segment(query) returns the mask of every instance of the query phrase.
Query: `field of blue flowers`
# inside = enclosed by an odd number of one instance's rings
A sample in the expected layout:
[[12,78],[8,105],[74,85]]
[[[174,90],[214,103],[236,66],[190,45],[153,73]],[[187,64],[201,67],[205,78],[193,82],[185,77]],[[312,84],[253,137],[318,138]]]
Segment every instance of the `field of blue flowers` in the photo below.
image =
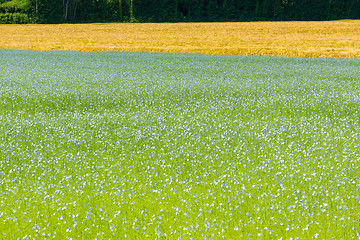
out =
[[165,54],[109,52],[97,53],[63,52],[40,52],[9,50],[0,50],[0,239],[243,239],[347,239],[360,237],[360,59],[323,59]]

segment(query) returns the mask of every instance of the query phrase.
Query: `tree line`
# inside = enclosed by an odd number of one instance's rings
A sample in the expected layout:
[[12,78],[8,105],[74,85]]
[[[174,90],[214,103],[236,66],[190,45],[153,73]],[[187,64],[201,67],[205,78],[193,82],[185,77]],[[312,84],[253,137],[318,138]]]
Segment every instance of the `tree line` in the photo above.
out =
[[321,20],[350,19],[360,19],[360,0],[248,0],[0,0],[0,23],[79,23],[102,22],[203,22],[236,21],[262,21]]

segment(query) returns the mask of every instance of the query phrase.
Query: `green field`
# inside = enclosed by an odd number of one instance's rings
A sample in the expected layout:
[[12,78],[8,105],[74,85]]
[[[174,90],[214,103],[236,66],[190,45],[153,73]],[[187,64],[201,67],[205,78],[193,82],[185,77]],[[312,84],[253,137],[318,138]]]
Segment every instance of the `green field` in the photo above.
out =
[[195,239],[344,239],[357,238],[360,234],[360,59],[321,59],[137,53],[106,52],[102,53],[44,52],[0,50],[0,235],[0,239]]

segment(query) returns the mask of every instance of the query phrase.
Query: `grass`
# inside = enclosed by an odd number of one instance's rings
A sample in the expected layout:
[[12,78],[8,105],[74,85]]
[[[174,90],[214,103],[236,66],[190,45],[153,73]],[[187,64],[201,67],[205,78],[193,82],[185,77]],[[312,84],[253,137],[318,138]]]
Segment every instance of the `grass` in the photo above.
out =
[[359,235],[360,141],[360,77],[358,73],[359,59],[321,59],[165,54],[109,52],[105,53],[45,52],[2,50],[0,57],[0,232],[5,239],[63,239],[70,238],[93,239],[98,238],[127,239],[249,239],[312,239],[353,239]]
[[360,58],[360,20],[352,21],[304,22],[267,22],[233,23],[166,23],[156,24],[152,23],[140,24],[77,24],[49,25],[0,25],[0,48],[11,49],[46,50],[108,51],[135,51],[214,54],[229,55],[263,55],[297,57],[323,57],[346,58]]

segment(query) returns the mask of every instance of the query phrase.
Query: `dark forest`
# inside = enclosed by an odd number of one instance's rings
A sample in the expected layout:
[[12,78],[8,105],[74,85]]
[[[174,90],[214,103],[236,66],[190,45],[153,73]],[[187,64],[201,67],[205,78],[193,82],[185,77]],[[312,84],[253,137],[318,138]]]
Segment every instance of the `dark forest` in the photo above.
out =
[[0,0],[0,23],[82,23],[105,22],[198,22],[251,21],[315,21],[345,19],[360,19],[360,0],[319,0],[315,1],[311,0],[10,0]]

